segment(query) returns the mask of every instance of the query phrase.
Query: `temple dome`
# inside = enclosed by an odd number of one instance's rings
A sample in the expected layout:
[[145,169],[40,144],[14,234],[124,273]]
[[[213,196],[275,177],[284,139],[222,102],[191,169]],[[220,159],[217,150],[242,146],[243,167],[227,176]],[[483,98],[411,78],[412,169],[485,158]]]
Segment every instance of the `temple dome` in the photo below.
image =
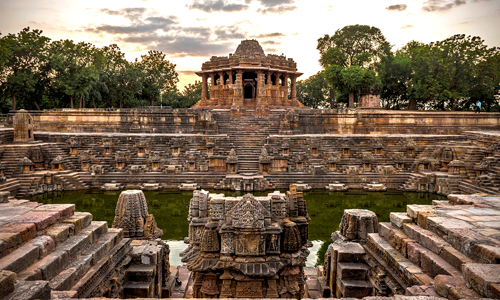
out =
[[265,57],[265,55],[264,51],[260,45],[257,40],[243,40],[237,48],[234,54],[235,56],[246,57]]

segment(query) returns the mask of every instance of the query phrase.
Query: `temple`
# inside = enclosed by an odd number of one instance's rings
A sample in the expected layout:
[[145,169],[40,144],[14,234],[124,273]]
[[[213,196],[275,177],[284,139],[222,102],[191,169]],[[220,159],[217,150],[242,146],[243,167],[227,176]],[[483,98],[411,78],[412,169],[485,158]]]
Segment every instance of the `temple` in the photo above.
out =
[[[304,107],[296,98],[296,79],[303,74],[297,71],[297,66],[293,59],[271,54],[265,55],[264,51],[256,40],[243,40],[234,54],[229,54],[229,57],[213,57],[202,65],[202,71],[195,73],[202,78],[202,95],[201,99],[194,108],[279,108]],[[210,82],[210,93],[209,90],[209,80]]]

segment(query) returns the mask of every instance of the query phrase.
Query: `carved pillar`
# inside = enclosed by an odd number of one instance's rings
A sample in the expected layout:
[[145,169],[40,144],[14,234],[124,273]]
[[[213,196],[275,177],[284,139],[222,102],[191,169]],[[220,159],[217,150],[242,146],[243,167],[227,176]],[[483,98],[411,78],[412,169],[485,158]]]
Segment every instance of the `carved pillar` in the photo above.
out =
[[209,75],[211,80],[211,90],[210,101],[211,105],[216,105],[218,102],[218,94],[216,90],[215,75],[214,73],[210,73]]
[[236,73],[236,81],[234,87],[233,107],[234,106],[242,106],[243,104],[243,82],[242,80],[243,70],[237,70]]
[[284,76],[283,81],[283,85],[281,89],[282,91],[282,105],[286,106],[287,104],[288,106],[288,82],[289,74],[285,73],[282,75]]
[[294,74],[292,75],[291,76],[291,99],[294,103],[297,99],[296,98],[296,77],[298,77]]
[[202,76],[202,100],[207,100],[208,98],[208,89],[207,74],[203,73]]
[[219,83],[218,88],[219,92],[219,102],[220,106],[222,106],[226,105],[227,99],[225,98],[224,89],[225,82],[224,77],[224,73],[226,72],[218,72],[219,78]]
[[257,96],[256,94],[257,105],[265,105],[267,104],[266,97],[267,91],[266,93],[265,78],[265,73],[262,71],[257,71]]

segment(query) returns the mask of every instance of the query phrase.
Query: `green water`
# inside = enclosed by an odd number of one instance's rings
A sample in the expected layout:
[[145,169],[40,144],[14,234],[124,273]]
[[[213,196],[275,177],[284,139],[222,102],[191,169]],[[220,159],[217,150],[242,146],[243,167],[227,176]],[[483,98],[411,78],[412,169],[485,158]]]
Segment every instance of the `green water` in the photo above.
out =
[[[432,200],[443,199],[442,196],[423,193],[414,193],[393,191],[383,192],[365,192],[361,191],[339,192],[315,191],[304,194],[304,198],[307,202],[308,211],[311,218],[309,226],[309,238],[313,244],[308,260],[308,267],[323,263],[323,257],[330,241],[331,233],[337,230],[344,210],[353,208],[368,209],[373,211],[377,214],[379,222],[389,222],[389,212],[406,211],[406,204],[431,204]],[[179,254],[187,246],[183,242],[184,238],[188,236],[188,228],[189,224],[187,220],[189,204],[193,192],[173,192],[145,192],[149,210],[154,215],[159,227],[163,230],[164,234],[162,238],[168,242],[171,249],[170,259],[172,266],[181,264]],[[67,191],[59,194],[46,194],[33,197],[32,200],[48,204],[74,203],[77,211],[86,211],[93,214],[93,220],[106,221],[110,227],[114,218],[114,212],[120,191],[99,193],[78,191]],[[225,192],[226,196],[237,196],[243,194],[232,192]],[[253,193],[258,196],[267,195],[268,191],[264,193]]]

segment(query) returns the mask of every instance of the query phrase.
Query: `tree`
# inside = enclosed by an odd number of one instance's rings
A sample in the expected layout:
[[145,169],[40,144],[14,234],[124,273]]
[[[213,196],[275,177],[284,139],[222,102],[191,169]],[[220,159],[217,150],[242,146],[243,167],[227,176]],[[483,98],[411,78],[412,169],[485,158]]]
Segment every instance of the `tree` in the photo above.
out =
[[323,107],[324,108],[333,108],[336,98],[336,93],[334,89],[329,85],[326,79],[323,70],[305,80],[298,81],[296,86],[297,94],[297,100],[303,104],[310,107],[315,108]]
[[361,88],[374,88],[377,84],[375,69],[379,64],[382,58],[390,54],[390,46],[381,32],[378,28],[365,25],[351,25],[337,30],[333,36],[326,35],[318,40],[317,48],[321,53],[320,63],[325,69],[325,76],[331,86],[339,91],[349,93],[349,107],[354,108],[354,93],[359,92]]
[[15,110],[17,105],[17,98],[20,93],[33,91],[36,85],[42,78],[45,74],[43,66],[46,60],[47,51],[50,39],[42,35],[42,30],[31,30],[28,26],[16,35],[10,34],[2,38],[0,57],[0,84],[11,98],[12,102],[12,109]]
[[159,51],[149,50],[147,55],[142,55],[141,60],[138,64],[139,68],[142,70],[144,78],[143,82],[142,95],[148,99],[150,106],[153,106],[155,101],[157,100],[161,92],[174,89],[178,81],[178,74],[175,70],[176,65],[171,63],[167,60],[165,60],[165,54]]
[[53,70],[54,76],[53,84],[55,88],[59,89],[70,98],[70,107],[74,109],[74,96],[80,96],[80,106],[82,106],[82,99],[85,93],[88,93],[93,84],[99,79],[98,67],[102,62],[98,60],[103,59],[92,44],[81,42],[76,44],[71,40],[60,40],[52,43],[51,46],[50,64]]

